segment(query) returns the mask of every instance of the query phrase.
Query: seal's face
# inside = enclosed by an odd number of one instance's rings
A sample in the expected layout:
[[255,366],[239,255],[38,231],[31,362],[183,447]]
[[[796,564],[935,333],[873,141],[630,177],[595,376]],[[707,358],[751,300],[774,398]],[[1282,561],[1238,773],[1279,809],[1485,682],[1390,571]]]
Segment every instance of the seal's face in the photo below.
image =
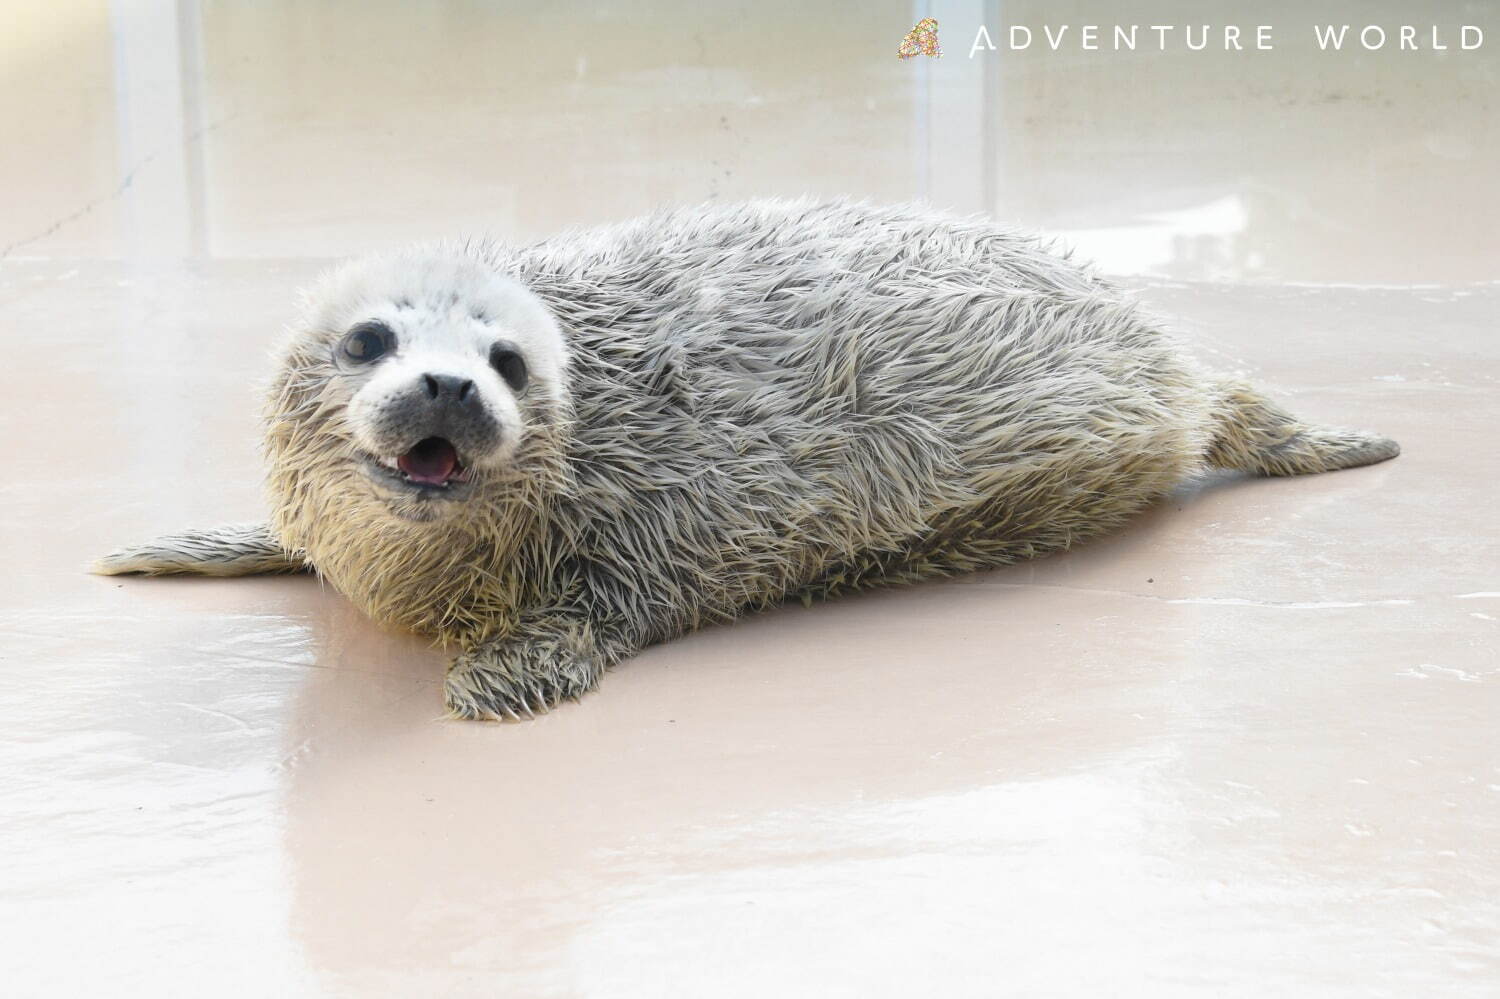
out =
[[565,350],[555,321],[539,298],[480,259],[455,251],[430,250],[350,264],[310,292],[307,315],[284,355],[281,376],[272,400],[269,440],[274,475],[291,473],[299,483],[285,498],[316,491],[315,508],[361,519],[380,515],[428,524],[450,518],[523,471],[528,437],[555,423],[564,401]]
[[526,426],[520,410],[531,381],[527,353],[515,340],[511,330],[496,329],[483,312],[464,308],[425,309],[413,304],[404,310],[399,305],[353,324],[332,346],[333,364],[351,392],[346,411],[360,470],[378,489],[399,500],[457,501],[469,493],[478,470],[501,466],[512,457]]

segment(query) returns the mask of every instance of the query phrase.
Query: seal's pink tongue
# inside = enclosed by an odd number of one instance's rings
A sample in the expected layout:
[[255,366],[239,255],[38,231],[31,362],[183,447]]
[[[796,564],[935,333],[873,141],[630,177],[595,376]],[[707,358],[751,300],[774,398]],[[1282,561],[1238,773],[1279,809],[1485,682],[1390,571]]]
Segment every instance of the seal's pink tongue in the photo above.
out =
[[411,480],[419,483],[439,485],[446,483],[458,467],[458,455],[452,444],[443,438],[431,437],[419,442],[397,460],[398,467]]

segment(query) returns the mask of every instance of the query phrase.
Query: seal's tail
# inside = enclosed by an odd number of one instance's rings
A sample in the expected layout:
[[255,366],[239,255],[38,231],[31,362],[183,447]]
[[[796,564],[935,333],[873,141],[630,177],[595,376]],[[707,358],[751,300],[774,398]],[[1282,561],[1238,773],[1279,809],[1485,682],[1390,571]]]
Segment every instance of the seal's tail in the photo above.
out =
[[1308,426],[1242,382],[1225,382],[1215,414],[1218,431],[1207,452],[1207,461],[1213,467],[1244,470],[1263,475],[1283,476],[1316,473],[1377,463],[1398,456],[1401,447],[1393,440],[1363,431]]

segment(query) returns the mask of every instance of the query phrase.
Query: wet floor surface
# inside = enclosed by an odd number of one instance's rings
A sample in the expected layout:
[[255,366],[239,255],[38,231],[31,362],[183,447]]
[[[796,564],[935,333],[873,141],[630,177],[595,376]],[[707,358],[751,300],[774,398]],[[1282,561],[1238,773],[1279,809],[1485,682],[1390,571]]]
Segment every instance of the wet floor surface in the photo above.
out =
[[[22,16],[6,56],[4,109],[18,135],[0,170],[17,201],[0,225],[0,405],[7,437],[0,541],[11,558],[0,588],[0,970],[15,995],[244,993],[360,996],[1493,995],[1500,969],[1500,540],[1493,526],[1500,374],[1494,51],[1298,61],[1290,44],[1243,98],[1244,67],[1208,53],[1126,64],[1090,53],[963,60],[973,27],[946,36],[944,62],[913,66],[893,59],[910,8],[806,15],[803,34],[775,45],[791,9],[531,12],[531,45],[508,44],[513,16],[454,6],[337,15],[284,6],[179,5],[163,17],[85,4]],[[338,255],[421,237],[483,231],[520,240],[673,202],[807,191],[931,199],[1056,231],[1116,272],[1214,368],[1245,373],[1307,418],[1379,429],[1404,445],[1397,462],[1308,479],[1195,481],[1115,535],[1061,556],[964,579],[782,609],[653,649],[610,674],[596,695],[523,725],[443,721],[440,652],[372,625],[315,579],[142,580],[89,577],[83,569],[103,549],[179,527],[258,518],[257,386],[296,289]],[[1173,98],[1190,76],[1204,88],[1185,111]],[[999,16],[953,7],[950,27]],[[1304,22],[1290,5],[1278,18],[1290,38]],[[1482,15],[1439,4],[1444,25]],[[1046,19],[1017,4],[1004,21]]]

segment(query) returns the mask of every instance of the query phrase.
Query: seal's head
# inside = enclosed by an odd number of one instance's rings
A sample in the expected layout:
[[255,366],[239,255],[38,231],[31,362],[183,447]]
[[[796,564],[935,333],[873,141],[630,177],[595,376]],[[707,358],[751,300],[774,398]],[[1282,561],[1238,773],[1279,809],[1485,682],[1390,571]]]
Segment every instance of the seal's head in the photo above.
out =
[[307,294],[304,314],[285,346],[268,402],[266,446],[270,467],[269,488],[277,534],[288,547],[304,550],[313,564],[373,615],[429,631],[449,632],[451,623],[429,618],[454,612],[391,606],[392,593],[414,574],[438,602],[456,600],[454,573],[494,571],[489,562],[514,545],[558,475],[558,438],[567,415],[566,350],[557,323],[540,299],[497,268],[484,249],[424,247],[406,253],[357,261],[328,274]]

